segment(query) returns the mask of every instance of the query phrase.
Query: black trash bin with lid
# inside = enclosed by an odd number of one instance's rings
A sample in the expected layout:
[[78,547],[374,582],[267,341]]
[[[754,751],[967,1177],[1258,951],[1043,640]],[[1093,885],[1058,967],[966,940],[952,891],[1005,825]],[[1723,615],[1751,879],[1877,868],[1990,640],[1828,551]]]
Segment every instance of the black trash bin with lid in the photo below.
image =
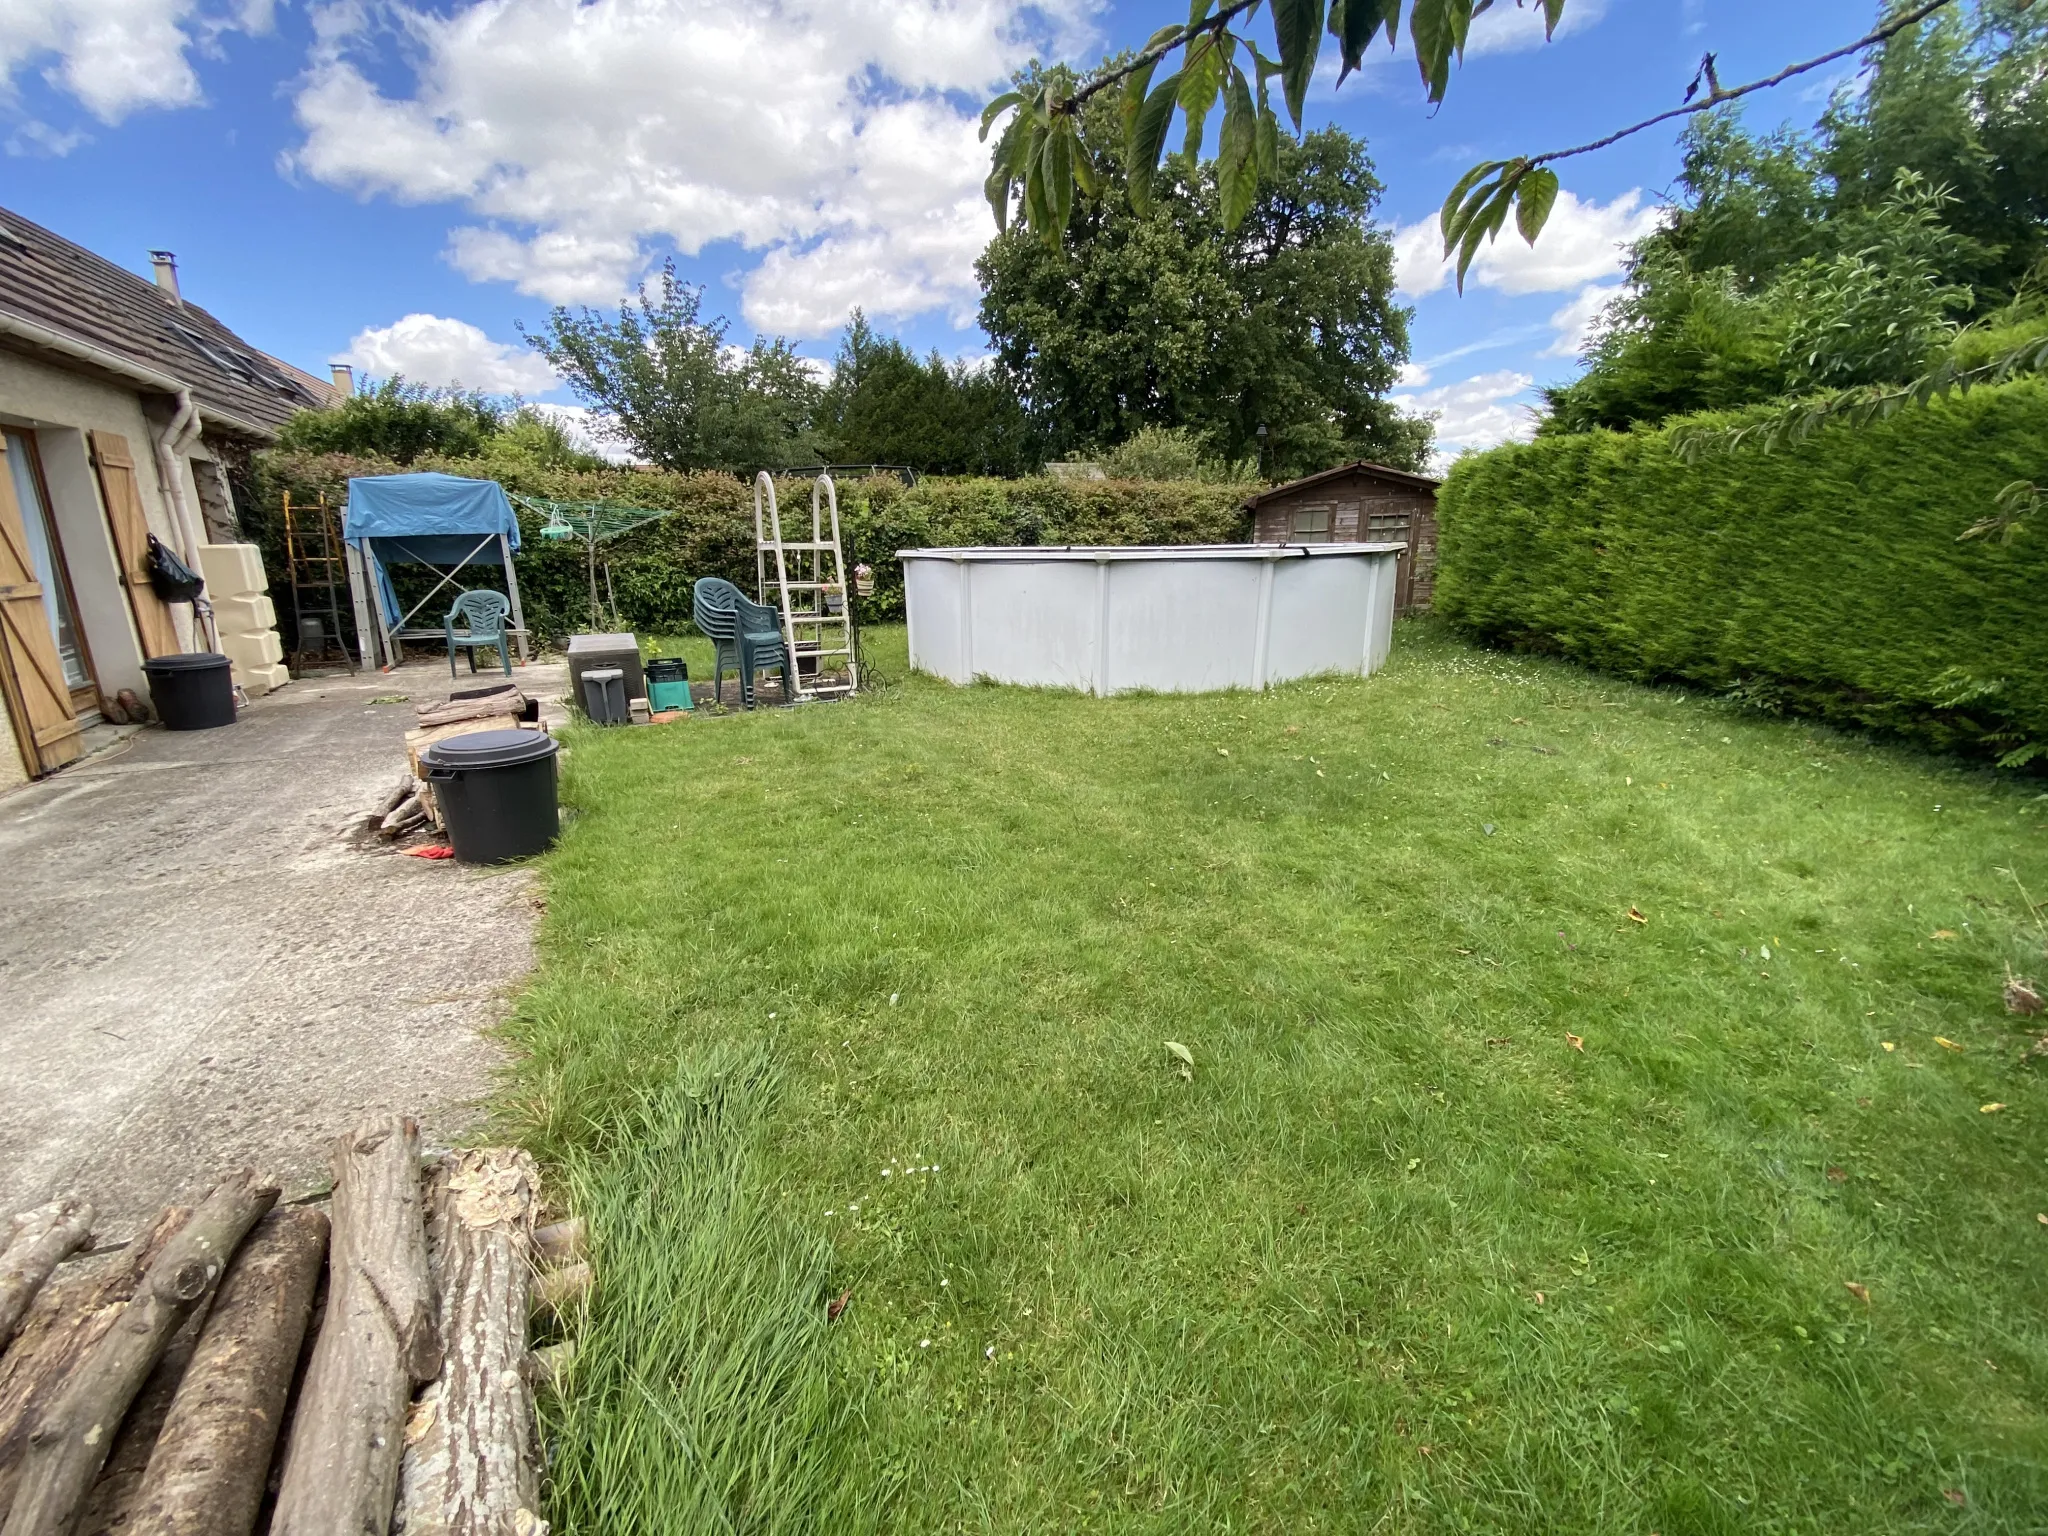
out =
[[556,770],[557,743],[542,731],[514,730],[478,731],[434,743],[421,756],[456,857],[465,863],[496,864],[543,852],[556,840],[559,830]]
[[236,711],[230,659],[225,655],[201,652],[172,654],[151,658],[144,663],[152,705],[165,727],[171,730],[200,730],[234,724]]

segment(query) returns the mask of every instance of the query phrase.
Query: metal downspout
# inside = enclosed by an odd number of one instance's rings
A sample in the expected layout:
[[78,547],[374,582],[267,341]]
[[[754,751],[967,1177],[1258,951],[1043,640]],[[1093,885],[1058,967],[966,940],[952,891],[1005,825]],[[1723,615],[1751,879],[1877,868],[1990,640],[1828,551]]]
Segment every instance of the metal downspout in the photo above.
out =
[[[197,408],[187,387],[176,387],[177,410],[168,426],[159,434],[152,432],[160,487],[170,511],[182,557],[195,572],[199,569],[198,550],[179,462],[179,451],[199,418]],[[195,640],[210,650],[217,650],[217,637],[212,620],[211,606],[202,596],[194,602]]]

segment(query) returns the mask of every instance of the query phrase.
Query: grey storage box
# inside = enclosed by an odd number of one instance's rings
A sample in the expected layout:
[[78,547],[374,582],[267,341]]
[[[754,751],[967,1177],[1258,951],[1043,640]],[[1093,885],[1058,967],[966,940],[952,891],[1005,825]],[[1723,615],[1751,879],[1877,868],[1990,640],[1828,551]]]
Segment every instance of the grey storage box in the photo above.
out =
[[582,676],[588,668],[618,668],[622,671],[625,695],[628,699],[646,696],[643,668],[635,634],[577,634],[570,638],[567,650],[571,683],[571,697],[580,703],[583,699]]
[[591,668],[584,671],[581,678],[581,700],[585,714],[594,725],[626,725],[629,721],[629,704],[624,689],[623,671],[618,668]]

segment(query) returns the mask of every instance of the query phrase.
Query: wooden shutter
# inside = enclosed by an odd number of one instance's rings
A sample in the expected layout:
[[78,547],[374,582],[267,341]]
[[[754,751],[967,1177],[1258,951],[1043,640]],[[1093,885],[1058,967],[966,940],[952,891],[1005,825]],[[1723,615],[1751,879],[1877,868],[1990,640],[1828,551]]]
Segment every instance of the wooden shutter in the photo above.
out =
[[145,659],[176,653],[181,650],[167,605],[156,595],[148,576],[148,527],[138,487],[135,465],[124,437],[99,430],[90,434],[104,505],[121,570],[121,575]]
[[70,694],[14,488],[4,437],[0,437],[0,677],[28,772],[40,776],[78,758],[83,749],[81,728],[73,713]]

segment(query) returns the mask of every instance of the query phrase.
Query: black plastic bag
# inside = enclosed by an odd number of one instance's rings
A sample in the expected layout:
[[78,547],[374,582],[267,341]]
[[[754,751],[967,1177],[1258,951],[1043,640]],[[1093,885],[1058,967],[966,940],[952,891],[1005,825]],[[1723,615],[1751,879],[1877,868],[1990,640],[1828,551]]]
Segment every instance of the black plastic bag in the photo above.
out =
[[158,597],[165,602],[192,603],[199,597],[203,588],[203,579],[189,568],[151,533],[148,538],[147,569],[152,588]]

